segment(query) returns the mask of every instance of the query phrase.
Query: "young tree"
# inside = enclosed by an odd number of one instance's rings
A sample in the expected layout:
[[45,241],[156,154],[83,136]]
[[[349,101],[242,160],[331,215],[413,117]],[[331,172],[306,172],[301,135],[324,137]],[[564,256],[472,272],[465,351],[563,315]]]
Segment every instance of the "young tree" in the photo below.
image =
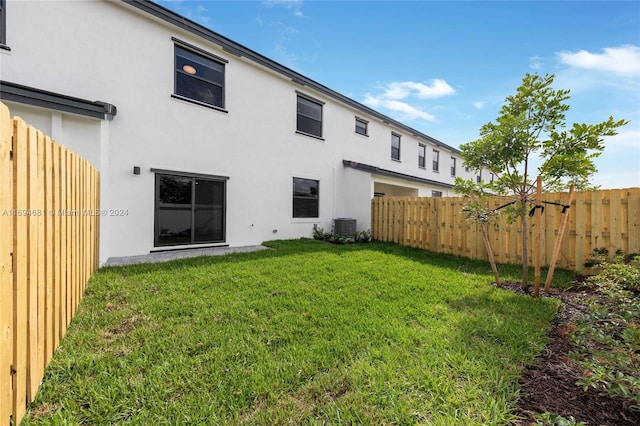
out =
[[[563,190],[573,183],[578,191],[590,189],[589,179],[597,170],[593,161],[604,150],[603,137],[617,135],[617,128],[626,124],[625,120],[614,121],[613,117],[599,124],[573,124],[570,129],[566,129],[565,114],[570,108],[566,102],[570,98],[568,90],[556,89],[552,87],[554,75],[526,74],[515,94],[507,97],[495,122],[490,122],[480,127],[480,139],[461,145],[461,155],[466,165],[475,170],[487,169],[496,176],[493,181],[486,184],[469,182],[480,190],[502,195],[511,195],[517,202],[509,208],[514,218],[520,217],[522,229],[522,288],[528,288],[528,228],[527,214],[533,199],[532,195],[535,191],[535,180],[538,175],[542,176],[545,191]],[[541,165],[532,171],[534,162]]]

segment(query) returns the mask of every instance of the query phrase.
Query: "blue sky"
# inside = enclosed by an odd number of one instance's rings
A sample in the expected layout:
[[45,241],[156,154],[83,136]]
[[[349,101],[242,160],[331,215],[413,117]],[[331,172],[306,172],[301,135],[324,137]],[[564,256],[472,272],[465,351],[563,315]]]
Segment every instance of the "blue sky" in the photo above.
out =
[[640,2],[566,2],[544,1],[535,2],[323,1],[284,0],[242,1],[163,0],[160,4],[300,73],[454,147],[478,138],[479,127],[496,118],[506,96],[514,93],[526,73],[556,74],[555,87],[572,90],[567,122],[596,123],[609,118],[631,120],[617,136],[607,139],[605,151],[597,161],[598,171],[592,182],[605,188],[640,187]]

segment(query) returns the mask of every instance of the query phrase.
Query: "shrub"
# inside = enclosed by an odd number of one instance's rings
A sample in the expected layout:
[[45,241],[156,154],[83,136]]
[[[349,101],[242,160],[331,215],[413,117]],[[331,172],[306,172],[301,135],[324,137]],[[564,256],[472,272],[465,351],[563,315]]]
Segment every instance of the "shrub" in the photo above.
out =
[[331,235],[331,233],[325,233],[324,229],[320,227],[316,224],[313,225],[312,234],[314,239],[317,240],[321,240],[325,241],[328,240]]
[[609,259],[606,252],[594,251],[593,268],[598,272],[587,279],[587,284],[593,288],[598,296],[593,299],[588,312],[576,323],[577,329],[570,335],[577,348],[571,355],[583,370],[584,375],[577,383],[586,390],[590,387],[604,391],[611,396],[618,396],[629,399],[632,408],[640,410],[640,333],[640,260],[636,255],[631,259],[618,252],[613,258]]
[[577,422],[573,416],[569,416],[569,418],[564,417],[550,413],[544,413],[535,416],[538,421],[535,426],[586,426],[585,422]]
[[323,228],[317,226],[317,224],[314,224],[312,232],[313,238],[316,240],[320,240],[330,242],[336,244],[365,243],[372,242],[372,235],[371,230],[358,231],[351,237],[340,235],[330,232],[325,232]]
[[372,241],[372,235],[371,230],[365,230],[356,232],[354,239],[354,240],[359,243],[367,243]]

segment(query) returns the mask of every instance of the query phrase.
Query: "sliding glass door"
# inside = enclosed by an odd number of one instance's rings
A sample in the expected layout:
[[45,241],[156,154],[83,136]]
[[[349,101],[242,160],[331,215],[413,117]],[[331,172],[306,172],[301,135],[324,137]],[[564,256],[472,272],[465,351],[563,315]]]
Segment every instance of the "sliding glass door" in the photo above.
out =
[[154,246],[160,246],[181,245],[225,242],[225,181],[205,178],[162,174],[156,174],[155,232]]

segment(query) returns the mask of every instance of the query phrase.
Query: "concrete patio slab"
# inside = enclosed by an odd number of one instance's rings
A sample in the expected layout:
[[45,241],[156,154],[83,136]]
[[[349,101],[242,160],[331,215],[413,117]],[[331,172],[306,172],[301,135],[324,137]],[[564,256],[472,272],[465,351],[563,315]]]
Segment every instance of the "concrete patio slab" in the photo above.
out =
[[254,246],[232,247],[215,247],[169,251],[155,252],[145,255],[118,257],[112,257],[107,260],[103,266],[120,266],[144,263],[148,263],[165,262],[177,259],[189,258],[203,256],[216,256],[234,253],[239,253],[263,250],[270,248],[260,245]]

